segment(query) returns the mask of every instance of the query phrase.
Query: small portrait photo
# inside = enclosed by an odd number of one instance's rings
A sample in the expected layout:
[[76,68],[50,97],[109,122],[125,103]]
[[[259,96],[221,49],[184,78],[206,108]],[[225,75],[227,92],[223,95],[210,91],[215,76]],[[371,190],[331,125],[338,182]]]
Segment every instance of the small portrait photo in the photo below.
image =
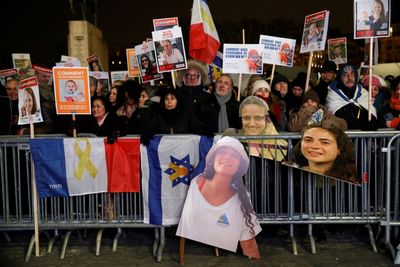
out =
[[60,95],[61,95],[61,101],[72,102],[76,101],[79,102],[84,102],[85,100],[85,96],[83,90],[82,92],[82,88],[84,88],[82,80],[74,80],[70,79],[68,80],[60,80],[60,84],[59,88],[63,89],[63,90]]
[[263,67],[262,58],[262,51],[260,51],[260,52],[255,49],[251,49],[248,51],[248,55],[246,61],[249,71],[248,73],[253,74],[262,74]]
[[159,41],[155,41],[155,45],[156,51],[158,58],[158,62],[159,66],[163,65],[174,64],[184,63],[185,59],[183,55],[183,51],[182,38],[178,37],[180,38],[173,38]]
[[317,43],[317,42],[322,40],[323,32],[323,25],[321,26],[318,25],[318,22],[314,21],[315,22],[312,22],[307,25],[303,34],[304,38],[303,39],[303,45],[305,46],[309,45],[313,43]]
[[26,87],[28,88],[23,89],[22,95],[20,94],[21,98],[23,99],[19,101],[20,105],[20,116],[24,117],[26,116],[33,115],[40,111],[40,104],[38,101],[39,98],[36,96],[34,90],[30,87]]
[[90,62],[89,63],[90,71],[103,71],[101,64],[100,65],[99,60],[95,60]]
[[283,44],[282,42],[279,52],[279,57],[280,63],[284,65],[291,66],[292,64],[293,52],[293,48],[291,48],[289,43],[285,42]]

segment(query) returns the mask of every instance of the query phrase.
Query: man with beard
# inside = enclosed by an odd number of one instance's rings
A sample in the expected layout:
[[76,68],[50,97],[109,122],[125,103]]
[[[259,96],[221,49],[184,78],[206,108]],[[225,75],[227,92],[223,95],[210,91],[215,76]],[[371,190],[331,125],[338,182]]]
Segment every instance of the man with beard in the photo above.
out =
[[359,84],[357,84],[358,78],[358,74],[356,69],[353,65],[345,64],[340,67],[336,79],[329,85],[326,105],[327,109],[336,116],[345,119],[349,129],[375,130],[379,127],[377,119],[376,109],[371,104],[371,121],[368,120],[368,92]]
[[333,61],[327,60],[324,64],[321,70],[321,76],[318,84],[315,88],[315,90],[318,95],[319,100],[321,105],[325,105],[326,103],[326,97],[328,93],[328,87],[331,82],[335,79],[336,75],[336,65]]

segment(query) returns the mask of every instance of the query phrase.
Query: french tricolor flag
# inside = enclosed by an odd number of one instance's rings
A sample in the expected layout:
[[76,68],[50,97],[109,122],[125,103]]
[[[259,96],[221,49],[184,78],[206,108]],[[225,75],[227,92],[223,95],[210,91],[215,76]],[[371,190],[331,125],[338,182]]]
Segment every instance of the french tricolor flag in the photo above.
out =
[[217,53],[220,46],[220,41],[206,0],[194,0],[192,10],[191,25],[190,30],[189,53],[191,57],[198,60],[208,64],[212,63]]

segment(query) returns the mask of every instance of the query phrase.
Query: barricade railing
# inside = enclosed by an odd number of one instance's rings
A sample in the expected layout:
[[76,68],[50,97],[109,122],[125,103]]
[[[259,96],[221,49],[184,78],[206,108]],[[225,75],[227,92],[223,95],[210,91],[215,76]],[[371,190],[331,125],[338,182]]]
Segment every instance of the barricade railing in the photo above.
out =
[[[386,173],[386,212],[385,221],[384,219],[381,224],[385,226],[385,242],[391,253],[394,259],[394,264],[400,264],[400,240],[399,236],[400,216],[400,146],[400,134],[396,134],[398,135],[393,136],[389,142],[386,150],[387,154]],[[392,245],[392,241],[398,244],[396,253],[396,248]],[[393,232],[392,230],[392,226],[395,227]]]
[[[398,168],[387,168],[386,161],[388,160],[386,151],[390,140],[398,132],[388,131],[365,132],[351,131],[347,132],[354,145],[358,176],[362,178],[362,186],[357,186],[341,181],[319,176],[281,164],[281,162],[251,156],[249,171],[244,180],[250,192],[253,204],[259,220],[263,224],[289,224],[293,248],[293,253],[298,254],[294,230],[295,225],[304,224],[308,225],[308,233],[310,237],[312,253],[316,253],[315,243],[311,226],[318,224],[378,224],[382,222],[392,225],[398,216],[398,202],[388,212],[386,208],[388,195],[384,177],[389,181],[394,177],[398,180]],[[116,239],[121,235],[121,228],[140,227],[155,227],[143,223],[143,206],[141,193],[104,193],[73,197],[52,197],[39,200],[39,230],[55,230],[55,239],[60,229],[70,230],[92,228],[102,229],[107,228],[118,228]],[[28,137],[8,137],[0,137],[0,182],[1,186],[0,205],[0,231],[33,230],[33,219],[31,187],[31,161]],[[293,147],[300,138],[299,133],[283,133],[277,136],[237,136],[236,138],[244,142],[251,140],[270,140],[284,139],[288,143],[286,159],[293,160]],[[394,157],[391,153],[391,162],[400,162],[398,146]],[[156,232],[157,242],[163,243],[164,234],[163,227],[161,233]],[[371,239],[371,245],[376,249],[371,228],[367,228]],[[397,214],[388,220],[387,216]],[[159,250],[157,260],[161,260]],[[157,249],[152,250],[157,255]]]

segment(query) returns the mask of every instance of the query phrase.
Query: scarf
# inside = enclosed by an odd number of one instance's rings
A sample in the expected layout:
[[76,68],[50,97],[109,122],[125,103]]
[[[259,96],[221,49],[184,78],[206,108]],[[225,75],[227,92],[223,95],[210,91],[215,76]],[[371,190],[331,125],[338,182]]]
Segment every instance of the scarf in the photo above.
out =
[[230,92],[225,96],[219,96],[218,94],[214,93],[217,101],[220,107],[220,109],[218,117],[218,132],[221,133],[226,129],[229,128],[229,123],[227,114],[226,109],[226,104],[230,99],[232,95],[232,92]]
[[400,111],[400,98],[399,98],[394,95],[390,98],[390,108],[395,110]]
[[[326,100],[326,106],[329,111],[334,114],[341,108],[346,105],[350,103],[368,110],[368,92],[363,88],[357,84],[355,88],[355,92],[353,98],[349,99],[349,97],[341,90],[337,86],[337,80],[334,80],[328,88],[328,94]],[[371,113],[377,118],[375,107],[371,106]]]

